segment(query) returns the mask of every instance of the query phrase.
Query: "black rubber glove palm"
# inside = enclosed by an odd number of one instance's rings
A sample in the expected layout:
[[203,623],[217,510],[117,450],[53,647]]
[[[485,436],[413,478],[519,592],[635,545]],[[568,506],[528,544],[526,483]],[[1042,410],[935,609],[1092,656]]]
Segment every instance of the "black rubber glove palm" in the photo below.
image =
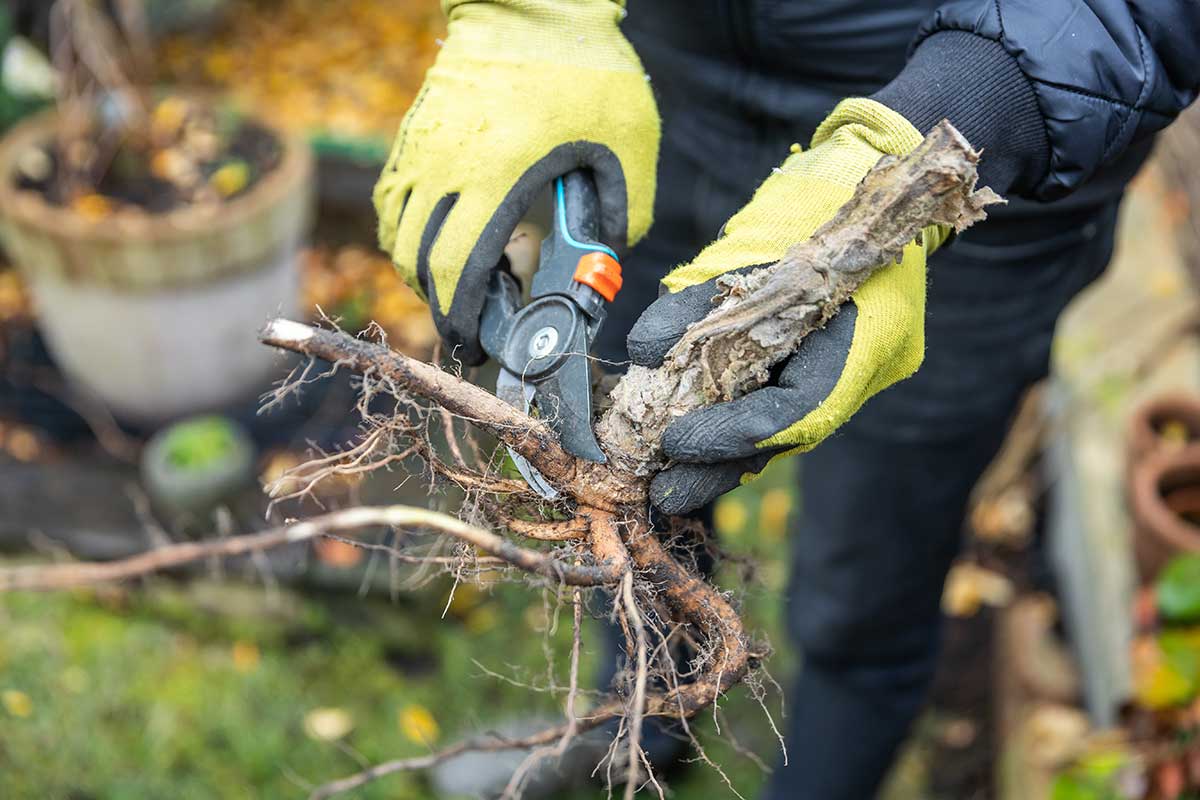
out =
[[[676,463],[654,477],[651,488],[651,503],[665,514],[680,514],[699,508],[740,484],[746,476],[759,473],[773,456],[793,449],[793,444],[764,449],[758,444],[815,410],[833,390],[842,373],[854,336],[857,308],[850,300],[825,328],[809,335],[798,350],[778,371],[773,384],[732,402],[712,406],[681,417],[667,428],[662,442],[666,455]],[[690,325],[711,311],[711,299],[717,292],[714,279],[662,297],[643,314],[629,334],[627,343],[632,362],[649,367],[657,366]]]

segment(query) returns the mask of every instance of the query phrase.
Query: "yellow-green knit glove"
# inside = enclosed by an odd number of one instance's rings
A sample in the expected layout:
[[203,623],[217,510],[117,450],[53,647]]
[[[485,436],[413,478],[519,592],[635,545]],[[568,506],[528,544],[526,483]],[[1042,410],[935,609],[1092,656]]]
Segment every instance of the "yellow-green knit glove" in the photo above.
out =
[[[774,456],[808,450],[830,435],[876,393],[915,372],[923,360],[926,259],[949,232],[933,227],[906,248],[901,262],[874,273],[823,330],[811,334],[782,369],[776,382],[742,398],[684,415],[668,426],[663,439],[664,452],[677,463],[655,477],[650,495],[654,504],[669,514],[695,509],[756,474]],[[717,276],[730,271],[777,262],[791,245],[807,238],[848,200],[862,178],[883,154],[904,155],[922,140],[921,134],[901,115],[870,99],[849,99],[840,103],[814,134],[811,150],[795,152],[762,184],[748,204],[725,224],[724,234],[688,264],[677,267],[662,281],[670,291],[645,310],[628,337],[629,353],[635,363],[655,367],[690,324],[709,313]]]
[[374,194],[381,243],[408,283],[428,298],[438,329],[460,359],[474,364],[483,359],[476,335],[487,283],[514,228],[540,190],[557,177],[580,167],[592,169],[601,204],[600,239],[618,252],[639,240],[651,225],[660,124],[656,106],[640,60],[617,26],[624,13],[622,4],[608,0],[442,0],[448,19],[448,37],[402,124]]

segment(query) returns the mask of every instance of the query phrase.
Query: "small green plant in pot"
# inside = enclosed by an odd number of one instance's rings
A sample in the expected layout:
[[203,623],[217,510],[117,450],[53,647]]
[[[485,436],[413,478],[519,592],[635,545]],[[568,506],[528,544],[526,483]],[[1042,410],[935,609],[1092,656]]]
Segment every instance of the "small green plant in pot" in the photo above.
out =
[[203,523],[214,508],[253,482],[255,448],[248,434],[239,425],[224,417],[208,415],[188,419],[165,428],[153,437],[143,451],[141,466],[145,487],[158,507],[175,521]]

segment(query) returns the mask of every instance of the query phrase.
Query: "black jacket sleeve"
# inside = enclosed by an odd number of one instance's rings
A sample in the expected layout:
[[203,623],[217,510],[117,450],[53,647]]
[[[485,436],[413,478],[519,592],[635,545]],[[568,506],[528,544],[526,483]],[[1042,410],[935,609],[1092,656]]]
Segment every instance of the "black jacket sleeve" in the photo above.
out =
[[981,162],[982,177],[1000,190],[1047,201],[1067,195],[1121,155],[1132,144],[1167,126],[1200,92],[1200,0],[950,0],[926,20],[911,47],[909,61],[899,76],[874,96],[925,131],[947,117],[985,154]]

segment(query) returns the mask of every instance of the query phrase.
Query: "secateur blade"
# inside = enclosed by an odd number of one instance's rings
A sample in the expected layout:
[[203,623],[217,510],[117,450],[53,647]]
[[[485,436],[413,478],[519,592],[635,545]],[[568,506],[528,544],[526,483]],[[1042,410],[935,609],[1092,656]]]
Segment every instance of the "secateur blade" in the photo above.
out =
[[[493,273],[480,322],[480,340],[484,350],[501,365],[496,395],[526,412],[535,405],[542,419],[556,431],[565,450],[581,458],[604,463],[606,459],[592,431],[591,378],[587,354],[605,316],[605,303],[612,300],[621,286],[620,267],[613,250],[597,242],[599,203],[591,176],[577,170],[555,181],[555,216],[553,228],[542,244],[538,271],[534,275],[529,304],[520,306],[520,288],[513,277],[500,269]],[[531,487],[549,499],[558,494],[528,461],[510,450],[510,454]]]
[[535,385],[534,400],[541,415],[557,433],[564,449],[575,456],[603,464],[607,460],[596,439],[592,426],[591,373],[587,357],[587,343],[581,328],[574,342],[569,345],[568,353],[559,367]]
[[[503,401],[527,413],[530,408],[535,389],[531,384],[522,383],[520,379],[502,367],[497,379],[496,394]],[[560,494],[529,461],[510,447],[508,453],[521,475],[535,492],[546,499],[553,500]]]

